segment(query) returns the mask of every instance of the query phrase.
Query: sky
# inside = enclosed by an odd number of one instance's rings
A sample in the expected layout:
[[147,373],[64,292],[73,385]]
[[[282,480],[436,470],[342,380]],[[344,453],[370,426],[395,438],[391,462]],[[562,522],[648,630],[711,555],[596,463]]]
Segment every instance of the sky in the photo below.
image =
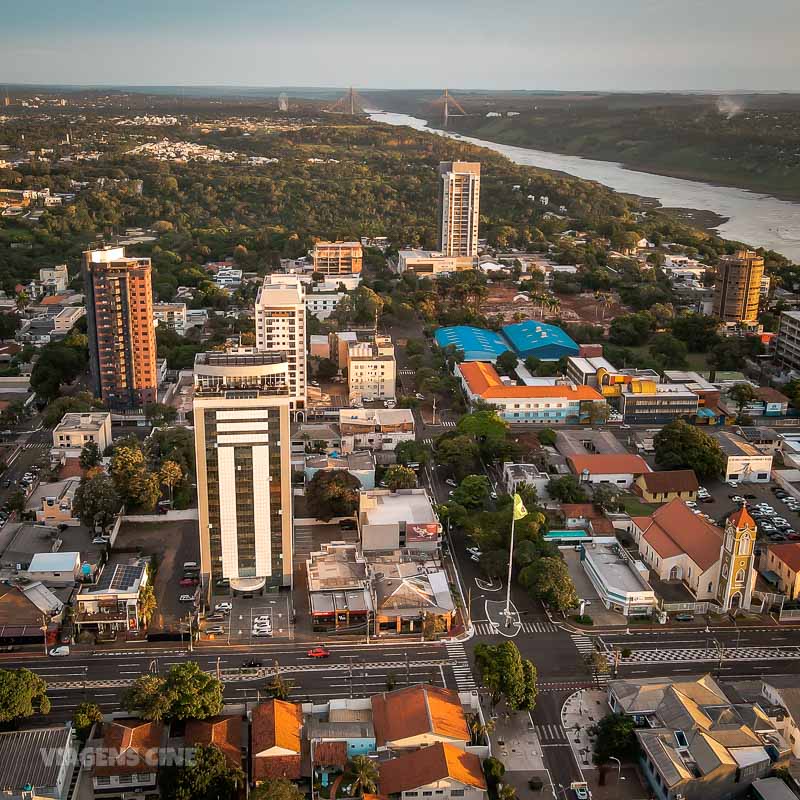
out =
[[800,90],[800,0],[465,0],[146,0],[0,0],[0,83],[111,85],[352,86],[363,88],[435,88],[597,90]]

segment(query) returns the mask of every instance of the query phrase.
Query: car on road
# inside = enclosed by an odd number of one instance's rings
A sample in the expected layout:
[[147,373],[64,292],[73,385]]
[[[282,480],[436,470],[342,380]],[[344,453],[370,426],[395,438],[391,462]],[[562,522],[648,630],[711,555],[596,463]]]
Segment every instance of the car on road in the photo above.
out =
[[424,401],[425,399],[425,395],[421,393],[417,392],[414,396],[417,400]]
[[730,499],[735,503],[746,503],[746,499],[743,497],[739,495],[729,495]]
[[104,545],[110,543],[110,537],[98,536],[92,539],[92,544],[99,545]]
[[470,555],[470,560],[476,563],[480,563],[481,554],[474,554],[474,553]]
[[732,488],[738,488],[739,482],[733,480],[729,480],[724,482]]
[[206,622],[223,622],[226,617],[222,614],[218,613],[216,614],[212,614],[205,617]]
[[194,578],[184,578],[179,581],[179,585],[184,586],[193,586],[197,584],[197,580]]
[[588,787],[584,784],[585,785],[574,786],[573,789],[577,800],[590,800],[591,795]]
[[326,658],[330,656],[330,652],[327,648],[320,646],[312,648],[307,651],[307,656],[311,658]]
[[214,607],[214,611],[224,613],[230,613],[232,610],[232,603],[228,602],[219,602]]
[[457,482],[452,478],[447,478],[444,483],[452,487],[457,487]]
[[258,668],[262,667],[263,663],[261,660],[256,659],[252,659],[242,663],[242,667],[247,668]]
[[482,553],[478,547],[470,547],[466,548],[466,552],[470,554],[471,555],[476,555],[481,557]]
[[694,620],[694,614],[687,612],[683,612],[675,615],[674,620],[678,622],[690,622]]
[[65,657],[70,655],[70,648],[66,645],[62,645],[50,649],[48,655],[52,657]]
[[224,588],[230,585],[230,578],[222,578],[215,581],[215,586],[219,588]]
[[206,627],[205,632],[207,634],[222,634],[225,632],[225,628],[219,624],[214,626]]
[[490,494],[491,499],[496,500],[498,499],[498,495],[496,491],[491,491]]
[[194,595],[185,594],[181,594],[179,598],[179,602],[194,602]]

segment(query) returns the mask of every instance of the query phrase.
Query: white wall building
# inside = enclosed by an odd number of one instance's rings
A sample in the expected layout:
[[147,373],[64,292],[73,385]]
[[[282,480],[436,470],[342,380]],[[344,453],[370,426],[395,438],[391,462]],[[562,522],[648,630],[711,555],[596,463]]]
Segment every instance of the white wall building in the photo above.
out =
[[394,346],[389,336],[375,336],[373,342],[351,342],[348,349],[348,385],[350,399],[381,398],[394,398],[396,393],[396,364]]
[[772,468],[773,458],[772,454],[766,454],[739,436],[731,432],[723,431],[714,431],[711,435],[716,439],[726,457],[724,472],[724,480],[750,483],[754,482],[763,483],[769,482]]
[[306,295],[306,306],[309,314],[321,320],[329,318],[334,312],[341,301],[346,295],[342,292],[326,293],[310,293]]
[[53,430],[53,447],[64,450],[81,450],[89,441],[97,444],[101,454],[112,442],[111,419],[111,413],[98,411],[85,413],[75,412],[66,413]]
[[185,303],[153,303],[153,314],[157,325],[173,330],[178,334],[183,335],[187,326],[187,307]]
[[289,399],[293,408],[304,408],[306,404],[307,388],[306,317],[306,299],[304,285],[294,276],[279,276],[267,275],[258,293],[255,306],[256,348],[262,352],[286,353],[289,373],[288,377]]
[[66,264],[41,268],[39,271],[39,280],[45,293],[54,294],[65,291],[67,288],[69,281],[68,269]]

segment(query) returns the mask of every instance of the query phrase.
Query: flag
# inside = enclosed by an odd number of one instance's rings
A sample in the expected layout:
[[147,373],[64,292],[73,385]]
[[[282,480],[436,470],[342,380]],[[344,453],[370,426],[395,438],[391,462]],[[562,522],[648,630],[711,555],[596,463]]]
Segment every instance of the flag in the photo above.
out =
[[518,494],[514,494],[513,503],[513,517],[515,521],[517,521],[527,516],[528,512],[521,498]]

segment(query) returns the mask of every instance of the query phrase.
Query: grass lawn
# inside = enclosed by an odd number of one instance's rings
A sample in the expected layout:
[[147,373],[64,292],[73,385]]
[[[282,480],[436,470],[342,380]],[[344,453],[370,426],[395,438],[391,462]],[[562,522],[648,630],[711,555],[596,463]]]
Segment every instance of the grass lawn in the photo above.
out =
[[620,497],[625,509],[626,513],[632,516],[649,516],[661,506],[661,504],[648,504],[642,501],[638,496],[630,494],[625,494]]
[[[689,352],[687,359],[687,369],[693,371],[704,372],[709,370],[707,358],[708,353],[695,353]],[[626,348],[633,352],[645,357],[650,357],[649,346],[644,345],[637,347],[632,347]]]

